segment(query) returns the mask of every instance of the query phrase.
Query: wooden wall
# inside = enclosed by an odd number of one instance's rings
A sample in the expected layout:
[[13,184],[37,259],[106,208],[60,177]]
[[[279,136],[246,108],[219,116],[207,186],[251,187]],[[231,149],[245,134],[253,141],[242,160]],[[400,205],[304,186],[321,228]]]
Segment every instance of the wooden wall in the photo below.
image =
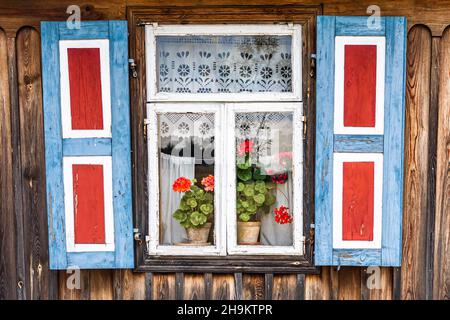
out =
[[[0,257],[0,299],[238,299],[450,299],[450,28],[444,29],[450,21],[450,1],[380,1],[383,15],[407,15],[409,22],[407,72],[404,219],[402,268],[381,268],[381,289],[368,290],[366,283],[369,276],[366,268],[340,268],[322,267],[320,275],[234,274],[168,274],[134,273],[129,270],[81,270],[81,289],[69,290],[66,284],[69,273],[48,271],[47,234],[45,200],[45,170],[43,138],[41,76],[40,69],[40,40],[38,26],[39,20],[61,20],[66,18],[65,9],[74,1],[54,0],[38,2],[1,0],[0,5]],[[126,5],[159,4],[158,0],[148,1],[103,0],[81,5],[83,19],[125,19]],[[324,14],[363,15],[371,1],[324,1]],[[200,5],[219,2],[208,0],[192,0],[183,4]],[[266,4],[280,3],[291,4],[297,1],[265,1]],[[236,0],[224,0],[225,4],[235,4]],[[181,5],[184,1],[174,0],[173,5]],[[301,3],[318,3],[311,0]]]

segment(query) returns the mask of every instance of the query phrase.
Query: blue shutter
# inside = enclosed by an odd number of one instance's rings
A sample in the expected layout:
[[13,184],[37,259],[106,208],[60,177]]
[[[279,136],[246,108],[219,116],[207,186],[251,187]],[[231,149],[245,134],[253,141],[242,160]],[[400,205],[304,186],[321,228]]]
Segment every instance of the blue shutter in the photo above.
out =
[[[65,269],[73,267],[84,269],[109,268],[134,268],[132,223],[131,184],[131,161],[128,71],[128,37],[126,21],[97,21],[93,22],[81,22],[80,29],[69,29],[65,22],[41,22],[43,91],[45,142],[47,206],[48,216],[50,269]],[[81,136],[75,137],[63,136],[63,128],[62,117],[67,116],[67,110],[62,113],[63,103],[61,91],[62,81],[60,58],[60,45],[62,40],[95,40],[101,39],[108,44],[105,55],[109,61],[109,81],[110,121],[104,124],[110,132],[108,136]],[[112,206],[104,208],[104,219],[109,219],[107,225],[110,244],[108,248],[103,249],[102,245],[97,243],[93,246],[88,245],[80,245],[74,250],[68,240],[67,225],[73,231],[75,227],[66,222],[67,192],[65,188],[64,161],[70,158],[77,162],[77,159],[90,159],[94,157],[109,158],[109,180],[103,165],[104,190],[112,190],[106,198]],[[107,112],[104,100],[103,113]]]
[[[368,28],[368,17],[347,17],[319,16],[317,23],[317,56],[316,145],[315,210],[315,265],[367,266],[371,265],[384,266],[401,266],[402,234],[403,160],[405,103],[406,19],[402,17],[381,17],[379,28]],[[337,110],[335,103],[335,76],[335,69],[343,70],[342,59],[335,62],[336,38],[341,36],[356,37],[382,37],[385,44],[385,56],[384,97],[377,97],[384,99],[384,128],[380,134],[341,134],[335,130],[335,114]],[[334,183],[339,180],[334,162],[344,154],[382,154],[382,197],[374,205],[381,205],[381,228],[379,245],[370,247],[341,239],[341,243],[346,242],[345,248],[335,242],[334,237],[344,237],[341,233],[336,231],[340,216],[333,217],[334,199],[339,206],[343,204],[334,198],[341,190],[333,190]]]

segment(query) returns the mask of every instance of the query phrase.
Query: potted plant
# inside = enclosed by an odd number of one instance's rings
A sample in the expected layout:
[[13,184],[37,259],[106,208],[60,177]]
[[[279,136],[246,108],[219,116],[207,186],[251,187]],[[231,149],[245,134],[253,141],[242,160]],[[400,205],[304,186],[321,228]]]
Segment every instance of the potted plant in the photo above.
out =
[[176,220],[186,229],[187,239],[190,244],[205,245],[208,240],[210,230],[212,225],[211,221],[214,213],[214,176],[210,175],[203,178],[201,182],[201,187],[196,185],[197,181],[196,179],[190,180],[184,177],[181,177],[175,180],[173,184],[173,191],[177,192],[184,193],[183,197],[181,198],[179,207],[173,214],[174,219]]
[[[253,152],[255,144],[253,140],[246,139],[237,147],[236,176],[237,180],[236,191],[236,209],[238,221],[237,224],[237,242],[241,245],[253,245],[258,243],[261,226],[261,215],[270,213],[270,209],[277,201],[276,193],[278,184],[284,184],[288,178],[287,172],[271,174],[270,170],[265,169],[260,165],[252,163],[250,154]],[[274,209],[274,218],[276,223],[283,224],[292,222],[292,218],[288,212],[288,208],[284,206]],[[282,155],[283,160],[286,155]],[[287,165],[281,161],[282,165]]]

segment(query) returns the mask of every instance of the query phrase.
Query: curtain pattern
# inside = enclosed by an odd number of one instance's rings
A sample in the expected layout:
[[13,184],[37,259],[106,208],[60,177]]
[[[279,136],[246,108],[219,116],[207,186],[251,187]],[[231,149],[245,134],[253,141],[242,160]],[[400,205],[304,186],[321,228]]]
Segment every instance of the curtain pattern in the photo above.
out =
[[291,36],[158,36],[157,41],[157,58],[158,88],[159,92],[188,93],[226,93],[249,92],[292,92]]

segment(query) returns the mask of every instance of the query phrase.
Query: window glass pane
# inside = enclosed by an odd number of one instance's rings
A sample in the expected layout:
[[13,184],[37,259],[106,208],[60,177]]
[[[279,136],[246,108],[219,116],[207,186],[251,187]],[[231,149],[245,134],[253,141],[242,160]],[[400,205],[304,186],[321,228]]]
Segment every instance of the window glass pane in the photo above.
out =
[[292,92],[291,77],[292,73],[291,58],[291,36],[279,36],[265,35],[263,36],[160,36],[156,37],[158,92],[187,93],[227,93],[250,92]]
[[214,189],[214,113],[165,113],[158,115],[159,141],[160,219],[160,243],[166,245],[214,245],[214,218],[215,214]]
[[241,245],[280,245],[287,246],[293,244],[292,222],[293,194],[292,175],[293,171],[292,158],[293,112],[269,112],[267,113],[236,113],[236,181],[237,243]]

